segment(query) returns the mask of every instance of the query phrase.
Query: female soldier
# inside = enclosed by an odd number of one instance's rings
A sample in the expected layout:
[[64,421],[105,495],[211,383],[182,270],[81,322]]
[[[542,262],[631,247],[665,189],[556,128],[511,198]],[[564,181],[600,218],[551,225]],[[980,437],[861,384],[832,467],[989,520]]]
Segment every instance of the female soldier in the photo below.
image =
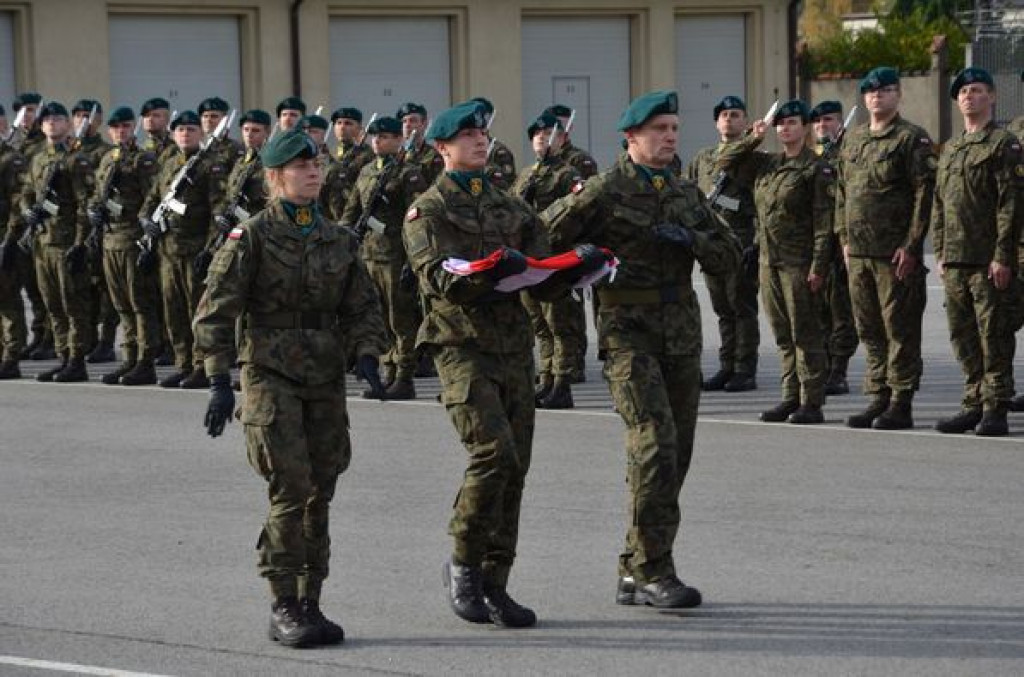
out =
[[[829,263],[829,244],[834,206],[834,171],[818,158],[807,144],[810,110],[802,100],[792,100],[781,106],[771,121],[759,120],[753,124],[752,134],[725,147],[719,156],[719,166],[728,172],[740,162],[751,160],[756,172],[754,196],[758,214],[757,243],[759,247],[760,284],[763,304],[775,335],[782,367],[782,403],[760,415],[762,421],[812,424],[823,423],[824,385],[827,367],[824,334],[820,321],[823,286]],[[769,123],[773,125],[784,149],[782,153],[770,154],[754,150],[763,142]]]
[[322,219],[316,203],[322,180],[317,146],[305,132],[295,129],[276,135],[260,152],[271,197],[268,207],[234,229],[213,260],[195,323],[197,344],[203,352],[211,384],[211,399],[205,423],[211,436],[220,435],[235,403],[228,374],[235,352],[235,319],[245,315],[238,353],[246,399],[240,412],[251,466],[269,482],[270,512],[258,542],[260,574],[268,579],[273,600],[269,637],[287,646],[299,647],[340,642],[345,633],[318,610],[321,586],[328,573],[329,544],[328,511],[338,475],[347,468],[350,458],[345,395],[346,355],[369,381],[378,385],[377,359],[386,341],[375,289],[358,256],[354,239],[337,225]]

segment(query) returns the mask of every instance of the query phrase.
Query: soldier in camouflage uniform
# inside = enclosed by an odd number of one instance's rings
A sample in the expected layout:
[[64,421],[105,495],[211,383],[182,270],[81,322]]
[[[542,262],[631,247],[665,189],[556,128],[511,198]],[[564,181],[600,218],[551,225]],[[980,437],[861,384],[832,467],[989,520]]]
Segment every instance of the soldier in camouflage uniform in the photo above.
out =
[[805,145],[809,133],[810,109],[802,100],[793,100],[779,106],[772,122],[784,152],[774,154],[757,151],[768,129],[768,123],[760,119],[754,123],[751,135],[720,148],[718,166],[728,172],[734,164],[744,163],[754,174],[754,197],[758,212],[758,231],[755,238],[760,260],[760,286],[762,301],[778,347],[781,366],[782,402],[761,414],[761,421],[818,424],[824,421],[822,410],[827,359],[820,307],[831,254],[829,249],[834,211],[834,170]]
[[868,408],[846,420],[849,427],[893,430],[913,428],[912,400],[922,372],[921,331],[926,295],[923,243],[928,230],[937,161],[932,143],[926,131],[899,116],[901,93],[898,71],[883,67],[871,71],[859,84],[871,121],[847,132],[839,159],[835,225],[849,270],[853,309],[859,338],[865,349],[866,369],[864,392],[872,398]]
[[101,244],[101,254],[106,286],[113,306],[120,317],[124,340],[122,347],[124,362],[117,368],[100,378],[104,384],[145,385],[156,383],[154,363],[162,343],[159,319],[161,304],[156,275],[139,269],[137,241],[144,235],[139,224],[139,210],[154,181],[159,168],[156,153],[138,148],[134,137],[135,116],[131,108],[121,107],[112,112],[107,123],[114,146],[101,159],[96,173],[95,190],[88,204],[87,213],[91,228],[90,239],[94,246]]
[[327,619],[319,607],[323,584],[329,573],[330,538],[329,509],[339,475],[347,469],[351,456],[345,385],[347,365],[355,361],[362,373],[377,382],[377,357],[384,346],[384,330],[374,286],[358,257],[353,236],[320,216],[316,203],[322,177],[316,144],[299,128],[278,134],[263,147],[262,158],[272,196],[268,208],[237,226],[214,258],[195,322],[197,348],[204,356],[212,387],[205,423],[211,436],[220,435],[235,406],[229,373],[236,354],[236,319],[245,318],[237,352],[246,396],[240,411],[250,466],[268,482],[270,510],[258,540],[258,573],[268,580],[272,601],[270,637],[290,648],[343,642],[343,628]]
[[364,135],[362,129],[363,114],[359,109],[342,107],[332,113],[331,119],[337,143],[335,151],[335,162],[328,168],[321,195],[320,204],[328,219],[336,221],[340,220],[345,206],[362,168],[375,158],[371,148],[363,142]]
[[[200,116],[203,135],[208,136],[214,133],[221,121],[231,111],[229,103],[218,97],[211,97],[202,101],[197,108],[196,112]],[[241,143],[226,135],[214,140],[207,153],[217,158],[217,162],[226,172],[230,172],[234,165],[244,154],[244,148]]]
[[[847,374],[849,360],[856,351],[858,342],[850,298],[848,274],[837,235],[833,230],[830,236],[830,264],[821,305],[829,364],[829,370],[825,385],[825,395],[844,395],[849,393]],[[815,151],[823,161],[835,168],[842,141],[843,110],[840,101],[823,101],[812,109],[810,118],[813,125],[816,140]],[[829,224],[834,223],[834,218],[830,215]]]
[[284,99],[278,103],[275,110],[277,118],[277,127],[278,131],[287,131],[299,125],[302,118],[306,115],[307,107],[306,103],[299,97],[292,96]]
[[268,139],[271,128],[271,118],[267,112],[259,109],[248,110],[241,118],[239,125],[242,135],[245,152],[240,161],[236,163],[227,179],[222,201],[214,209],[214,219],[223,241],[233,227],[265,208],[267,199],[267,191],[262,164],[260,160],[260,150]]
[[[523,302],[528,312],[538,346],[539,358],[536,397],[538,408],[562,409],[574,407],[571,384],[579,362],[575,351],[578,347],[572,332],[575,327],[572,320],[579,308],[565,308],[570,305],[581,306],[580,302],[570,296],[551,302],[541,302],[524,292]],[[572,192],[582,190],[583,180],[576,170],[558,157],[560,135],[552,131],[560,124],[555,116],[544,113],[529,126],[527,132],[537,158],[535,164],[523,170],[512,189],[513,193],[540,213],[556,200]]]
[[169,102],[163,98],[157,97],[146,100],[140,108],[139,114],[142,119],[142,127],[144,135],[144,140],[141,145],[141,149],[156,156],[161,164],[168,153],[173,153],[176,147],[168,129],[171,114]]
[[938,270],[945,286],[947,315],[953,349],[966,378],[961,412],[938,422],[935,428],[944,433],[962,433],[972,429],[983,437],[1008,435],[1007,409],[1014,391],[1013,364],[1019,297],[1016,279],[1018,237],[1024,225],[1024,166],[1020,143],[1012,134],[997,127],[993,119],[995,88],[992,76],[982,68],[966,68],[955,78],[950,91],[964,117],[964,134],[946,144],[939,160],[932,214],[932,236]]
[[669,90],[642,95],[631,103],[618,122],[629,145],[614,167],[585,182],[583,190],[554,203],[541,215],[551,230],[555,250],[581,240],[593,240],[596,245],[610,248],[620,261],[614,282],[596,288],[600,299],[599,342],[606,355],[604,370],[615,406],[626,425],[627,478],[630,497],[630,521],[624,549],[619,560],[619,582],[615,600],[621,604],[649,604],[661,607],[688,607],[701,604],[700,592],[677,579],[672,552],[680,521],[679,494],[690,465],[700,392],[701,314],[691,280],[695,260],[712,274],[729,270],[739,264],[740,248],[725,223],[716,216],[694,183],[678,180],[669,167],[677,145],[679,125],[677,95]]
[[199,115],[192,111],[183,111],[170,125],[178,151],[168,158],[140,210],[143,231],[158,244],[159,274],[166,326],[174,351],[176,372],[160,380],[161,387],[201,388],[209,385],[201,362],[195,359],[191,326],[196,306],[203,291],[202,262],[208,260],[208,247],[217,234],[213,224],[213,211],[222,199],[228,171],[221,162],[222,155],[211,145],[194,167],[190,178],[176,197],[186,207],[184,215],[169,211],[166,216],[167,232],[161,233],[160,224],[154,224],[150,217],[163,199],[177,174],[195,153],[200,152],[201,132]]
[[321,167],[325,175],[328,171],[334,160],[326,141],[327,135],[330,125],[327,119],[319,115],[314,114],[305,116],[300,123],[304,131],[316,142],[320,152],[320,157]]
[[[391,347],[382,360],[388,399],[415,399],[415,389],[413,380],[416,367],[416,334],[419,324],[416,291],[409,279],[403,280],[403,269],[407,269],[407,259],[402,242],[402,219],[409,205],[430,186],[422,175],[418,164],[405,161],[398,155],[402,145],[401,125],[396,118],[382,117],[374,121],[368,129],[376,159],[363,167],[340,221],[342,225],[353,228],[362,242],[361,256],[379,292]],[[379,191],[379,196],[374,202],[374,194]]]
[[425,141],[425,134],[428,118],[428,114],[426,108],[420,104],[409,102],[399,108],[394,117],[401,122],[403,137],[407,143],[412,133],[416,134],[415,142],[407,155],[406,161],[420,165],[420,172],[429,184],[432,184],[444,169],[444,163],[440,155],[435,148]]
[[19,361],[26,344],[27,330],[25,319],[25,310],[21,294],[22,283],[20,262],[24,257],[19,250],[15,235],[17,231],[16,222],[20,216],[16,207],[26,162],[22,154],[0,139],[0,379],[16,379],[21,377]]
[[[1020,240],[1018,244],[1017,284],[1020,296],[1019,300],[1020,308],[1019,319],[1017,325],[1017,332],[1024,324],[1024,227],[1020,233]],[[1007,126],[1007,130],[1014,134],[1019,141],[1024,141],[1024,115],[1019,115]],[[1024,393],[1020,393],[1010,401],[1010,410],[1016,412],[1024,412]],[[1024,83],[1024,71],[1021,71],[1021,79]]]
[[714,118],[720,137],[719,145],[700,150],[685,170],[687,178],[696,183],[705,194],[711,194],[717,181],[723,181],[723,187],[712,205],[728,224],[743,248],[743,265],[735,269],[704,275],[714,311],[718,318],[720,340],[719,371],[703,382],[703,389],[709,391],[741,392],[755,389],[759,342],[758,303],[758,263],[754,240],[757,211],[753,199],[753,169],[749,164],[735,163],[724,177],[719,175],[718,157],[724,145],[742,138],[749,124],[745,103],[737,96],[725,96],[714,108]]
[[[514,156],[509,147],[491,135],[486,171],[487,177],[491,185],[508,191],[516,180],[516,170]],[[475,97],[469,102],[476,102],[482,107],[488,119],[488,129],[490,130],[491,120],[496,112],[492,102],[488,99],[483,97]]]
[[85,242],[89,228],[85,206],[92,189],[92,168],[85,157],[74,155],[69,147],[70,120],[67,109],[58,102],[50,102],[40,112],[41,127],[47,138],[47,146],[33,157],[28,168],[20,198],[20,208],[24,225],[31,230],[28,236],[32,248],[38,285],[49,315],[60,363],[57,367],[41,372],[36,378],[40,381],[76,382],[89,380],[84,357],[96,338],[89,314],[90,289]]

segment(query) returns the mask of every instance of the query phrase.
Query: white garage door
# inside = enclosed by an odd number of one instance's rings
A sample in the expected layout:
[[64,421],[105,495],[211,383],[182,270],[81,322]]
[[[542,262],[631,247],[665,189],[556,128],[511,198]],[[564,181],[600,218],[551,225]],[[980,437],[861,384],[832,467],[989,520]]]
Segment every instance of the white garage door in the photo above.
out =
[[12,123],[14,115],[11,110],[10,105],[16,93],[13,36],[13,15],[9,12],[0,12],[0,100],[8,114],[8,121]]
[[206,97],[219,96],[241,111],[241,64],[238,19],[233,17],[211,16],[157,16],[111,15],[109,25],[111,65],[111,106],[128,105],[137,110],[146,99],[159,96],[167,99],[175,110],[194,109]]
[[332,101],[329,110],[341,106],[354,106],[364,111],[364,122],[375,111],[381,116],[393,116],[399,107],[406,102],[421,103],[432,115],[451,106],[451,72],[448,17],[334,17],[330,23],[330,80]]
[[717,143],[718,138],[713,119],[713,107],[726,95],[737,95],[746,100],[746,41],[744,16],[740,14],[685,17],[677,17],[675,29],[677,88],[680,95],[680,111],[682,123],[679,145],[679,153],[685,166],[699,149]]
[[[573,144],[590,151],[602,169],[609,167],[621,149],[616,123],[630,97],[630,64],[629,19],[625,17],[525,17],[522,24],[522,63],[523,119],[526,126],[547,106],[557,102],[574,108],[577,114],[572,135]],[[532,152],[524,133],[522,139],[523,158],[532,158]]]

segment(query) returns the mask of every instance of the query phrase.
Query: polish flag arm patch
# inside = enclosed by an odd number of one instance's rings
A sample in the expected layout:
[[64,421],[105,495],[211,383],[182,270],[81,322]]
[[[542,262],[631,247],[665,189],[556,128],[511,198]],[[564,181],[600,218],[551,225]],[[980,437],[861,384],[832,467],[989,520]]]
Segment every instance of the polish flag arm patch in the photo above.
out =
[[241,238],[245,231],[242,227],[236,226],[228,233],[228,238],[232,240],[238,240]]

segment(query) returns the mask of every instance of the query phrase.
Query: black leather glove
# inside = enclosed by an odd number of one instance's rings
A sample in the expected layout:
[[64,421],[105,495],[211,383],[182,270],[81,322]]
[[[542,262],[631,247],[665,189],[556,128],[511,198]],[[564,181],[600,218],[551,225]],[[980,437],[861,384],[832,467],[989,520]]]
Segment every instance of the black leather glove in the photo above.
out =
[[694,242],[694,234],[686,227],[678,224],[666,223],[655,225],[652,229],[652,235],[656,240],[688,249],[692,249]]
[[233,215],[223,212],[214,216],[214,221],[217,228],[222,232],[226,233],[233,229],[237,223],[237,219]]
[[198,278],[204,279],[208,271],[210,265],[213,259],[213,254],[205,249],[197,254],[193,262],[194,271]]
[[0,244],[0,270],[9,271],[15,268],[19,249],[15,241],[5,241]]
[[77,275],[85,272],[87,265],[87,255],[88,251],[85,245],[75,244],[65,252],[65,260],[71,273]]
[[147,217],[139,217],[139,223],[145,235],[155,242],[162,235],[162,231],[159,225],[151,219]]
[[42,225],[49,214],[40,205],[33,205],[33,206],[23,210],[22,213],[22,217],[26,224],[31,229],[35,229]]
[[575,253],[580,257],[581,263],[577,268],[580,273],[580,277],[601,270],[609,258],[604,251],[592,244],[583,244],[574,248]]
[[742,252],[742,264],[745,269],[749,271],[757,269],[759,257],[759,246],[755,244],[744,248]]
[[95,230],[101,232],[105,229],[109,221],[109,211],[103,205],[94,204],[87,207],[87,216],[91,227]]
[[158,259],[155,251],[148,250],[144,250],[139,253],[136,261],[137,266],[142,273],[148,274],[155,270]]
[[528,264],[525,256],[516,250],[503,246],[501,249],[502,256],[492,268],[482,273],[495,283],[504,278],[524,272],[527,268]]
[[411,292],[415,290],[417,283],[415,275],[412,270],[410,265],[407,262],[402,268],[400,273],[399,284],[400,288],[404,291]]
[[212,437],[217,437],[222,433],[227,422],[229,422],[232,415],[235,403],[235,399],[229,374],[217,374],[210,377],[210,398],[204,421],[208,434]]
[[[356,368],[356,374],[359,379],[364,380],[370,385],[369,398],[382,400],[386,399],[385,390],[382,383],[379,372],[379,362],[377,357],[370,355],[362,355],[357,359]],[[368,397],[365,393],[363,397]]]

